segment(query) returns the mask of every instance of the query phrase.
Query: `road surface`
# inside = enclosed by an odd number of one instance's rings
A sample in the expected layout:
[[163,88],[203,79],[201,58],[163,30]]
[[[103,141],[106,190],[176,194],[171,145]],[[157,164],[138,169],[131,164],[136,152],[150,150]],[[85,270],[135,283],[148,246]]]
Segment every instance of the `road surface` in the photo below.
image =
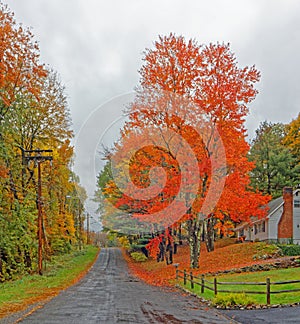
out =
[[254,310],[239,310],[223,311],[224,314],[233,318],[243,324],[300,324],[300,307],[298,306],[296,307],[289,307],[277,308]]
[[150,286],[134,278],[129,272],[120,250],[111,248],[112,249],[102,249],[97,261],[89,272],[79,283],[64,291],[54,298],[42,308],[23,319],[20,323],[28,323],[51,324],[58,323],[63,324],[116,323],[134,323],[138,324],[147,323],[193,323],[218,324],[235,323],[219,312],[200,303],[196,298],[185,295],[177,291]]

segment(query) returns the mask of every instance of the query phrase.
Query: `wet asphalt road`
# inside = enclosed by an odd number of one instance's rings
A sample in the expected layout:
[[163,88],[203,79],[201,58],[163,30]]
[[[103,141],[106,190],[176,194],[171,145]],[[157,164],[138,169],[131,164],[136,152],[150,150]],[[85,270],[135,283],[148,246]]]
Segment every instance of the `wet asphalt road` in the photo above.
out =
[[120,250],[116,249],[102,249],[97,261],[93,267],[89,272],[79,283],[64,291],[40,309],[23,319],[20,323],[30,323],[49,324],[59,323],[63,324],[102,323],[187,323],[224,324],[233,322],[219,312],[200,304],[199,300],[190,296],[185,296],[179,292],[150,286],[134,278],[129,272]]
[[300,324],[300,307],[298,306],[296,307],[290,307],[276,308],[256,310],[239,310],[223,311],[224,314],[233,318],[243,324]]

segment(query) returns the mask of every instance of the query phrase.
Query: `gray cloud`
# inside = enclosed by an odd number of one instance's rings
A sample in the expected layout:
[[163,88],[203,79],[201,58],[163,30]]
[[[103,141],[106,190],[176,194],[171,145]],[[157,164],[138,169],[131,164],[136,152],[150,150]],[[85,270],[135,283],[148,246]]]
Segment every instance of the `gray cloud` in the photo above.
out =
[[[253,136],[254,131],[263,120],[288,122],[298,114],[300,97],[300,66],[299,62],[300,52],[300,4],[298,0],[249,0],[245,1],[233,0],[225,1],[221,0],[203,1],[155,0],[151,1],[133,0],[128,1],[70,0],[26,0],[9,3],[18,21],[33,27],[33,32],[40,44],[42,60],[50,65],[59,72],[67,89],[75,132],[77,133],[90,113],[97,107],[115,96],[132,91],[138,83],[138,70],[142,64],[142,52],[147,47],[151,47],[158,35],[172,32],[196,39],[199,43],[220,42],[230,42],[241,66],[255,64],[263,75],[259,86],[260,94],[250,107],[251,113],[247,120],[249,135]],[[77,169],[82,182],[88,189],[90,196],[95,188],[95,179],[87,179],[84,169]],[[109,116],[103,115],[98,126],[103,133],[110,120]]]

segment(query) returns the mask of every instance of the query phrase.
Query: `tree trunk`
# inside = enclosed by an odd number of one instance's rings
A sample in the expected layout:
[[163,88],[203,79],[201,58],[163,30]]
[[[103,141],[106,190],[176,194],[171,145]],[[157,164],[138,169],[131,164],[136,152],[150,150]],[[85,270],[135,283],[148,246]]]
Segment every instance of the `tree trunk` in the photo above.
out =
[[27,250],[25,251],[24,260],[26,268],[31,270],[32,266],[32,262],[31,257],[29,250]]
[[214,251],[214,244],[215,234],[214,229],[215,221],[213,217],[210,217],[204,221],[205,225],[204,227],[205,235],[205,240],[207,251],[210,252]]
[[178,235],[179,245],[183,245],[182,237],[182,233],[181,222],[179,225],[178,231]]
[[178,246],[177,242],[174,242],[173,249],[173,253],[174,255],[177,254],[177,244]]
[[271,194],[271,176],[269,172],[267,174],[267,192],[270,196]]
[[167,265],[173,263],[173,259],[174,241],[174,233],[172,228],[170,226],[168,229],[168,235],[165,237],[166,241],[166,259]]
[[0,274],[2,277],[3,273],[2,258],[2,251],[0,247]]
[[164,238],[161,238],[161,242],[159,244],[159,253],[157,257],[157,262],[159,262],[164,261],[165,257],[165,245]]
[[195,219],[191,219],[187,221],[188,234],[188,238],[190,249],[190,267],[194,269],[199,267],[200,248],[201,238],[201,231],[203,222],[196,218]]
[[173,247],[170,241],[169,239],[169,241],[166,248],[166,261],[167,265],[168,265],[173,263]]

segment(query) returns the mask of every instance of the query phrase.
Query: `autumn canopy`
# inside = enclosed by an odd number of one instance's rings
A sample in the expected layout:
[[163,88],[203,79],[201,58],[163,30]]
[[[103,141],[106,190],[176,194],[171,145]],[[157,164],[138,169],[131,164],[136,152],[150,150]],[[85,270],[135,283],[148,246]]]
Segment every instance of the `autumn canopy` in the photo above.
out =
[[[120,216],[120,209],[131,220],[138,220],[137,229],[157,231],[168,228],[175,228],[180,224],[184,224],[189,234],[191,253],[195,255],[194,259],[198,258],[200,245],[198,241],[203,230],[208,233],[210,229],[229,220],[233,222],[248,221],[252,215],[262,217],[266,211],[263,207],[270,199],[250,189],[249,172],[254,166],[247,158],[249,146],[245,139],[246,133],[244,124],[248,111],[248,104],[255,98],[257,91],[254,86],[260,76],[254,66],[250,67],[240,68],[228,44],[212,44],[199,46],[193,39],[186,42],[183,37],[171,35],[159,38],[153,49],[146,50],[143,65],[140,71],[140,86],[137,91],[135,100],[127,108],[128,120],[121,133],[121,138],[107,155],[112,169],[112,177],[104,186],[104,195],[117,209]],[[106,218],[113,225],[113,212],[110,208],[110,217]]]
[[[78,241],[81,237],[78,230],[78,211],[82,207],[85,197],[85,193],[76,176],[70,169],[73,156],[73,148],[70,143],[73,135],[70,126],[70,116],[64,88],[61,83],[57,73],[40,62],[39,47],[30,30],[17,23],[14,19],[14,15],[6,5],[0,3],[0,282],[14,278],[19,275],[37,270],[37,189],[38,177],[36,163],[25,161],[24,152],[51,149],[53,160],[52,166],[48,163],[41,163],[41,191],[39,197],[41,208],[42,235],[38,245],[43,247],[43,254],[47,260],[53,254],[69,252],[73,247],[78,246]],[[67,200],[67,196],[78,198],[75,202]]]

